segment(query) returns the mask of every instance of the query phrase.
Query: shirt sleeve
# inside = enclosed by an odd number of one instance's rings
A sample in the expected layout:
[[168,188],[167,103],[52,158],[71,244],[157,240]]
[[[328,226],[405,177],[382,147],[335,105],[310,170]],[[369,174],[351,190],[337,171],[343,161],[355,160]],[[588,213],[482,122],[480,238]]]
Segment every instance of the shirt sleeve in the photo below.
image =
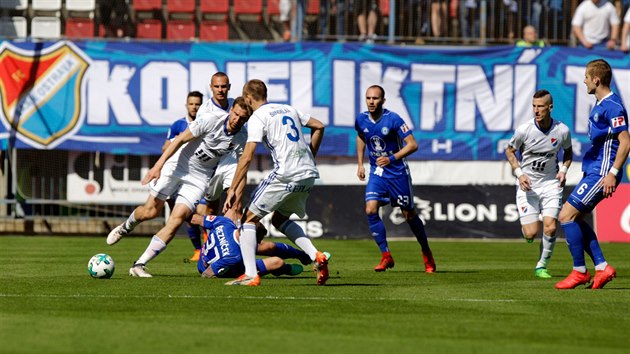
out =
[[400,116],[396,115],[395,123],[394,123],[397,135],[398,135],[401,140],[405,140],[403,139],[412,134],[412,131]]
[[311,115],[307,113],[305,113],[299,110],[295,109],[298,117],[299,118],[302,125],[302,126],[306,126],[307,123],[311,117]]
[[562,146],[564,150],[566,150],[570,148],[572,148],[572,139],[571,132],[569,128],[565,126],[564,129],[565,130],[563,138]]
[[617,133],[628,130],[628,118],[627,111],[621,106],[615,106],[611,107],[607,115],[609,120],[609,124],[612,129],[613,133]]
[[583,12],[584,6],[582,6],[583,3],[578,6],[572,19],[571,24],[573,26],[582,26],[584,22]]
[[521,147],[524,141],[524,130],[522,126],[517,128],[514,134],[510,140],[508,144],[511,147],[517,150],[519,150]]
[[263,137],[264,133],[264,123],[262,119],[258,115],[254,114],[250,118],[248,122],[247,133],[248,131],[247,142],[254,142],[258,143],[262,142]]

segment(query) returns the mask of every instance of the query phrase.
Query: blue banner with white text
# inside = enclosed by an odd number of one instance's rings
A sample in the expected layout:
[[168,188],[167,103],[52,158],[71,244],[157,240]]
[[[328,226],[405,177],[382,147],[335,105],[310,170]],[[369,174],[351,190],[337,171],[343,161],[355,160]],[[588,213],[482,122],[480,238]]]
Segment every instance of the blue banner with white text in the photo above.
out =
[[613,89],[630,107],[630,57],[622,52],[600,51],[560,47],[525,49],[504,46],[472,49],[458,47],[444,48],[403,47],[357,43],[159,43],[88,41],[84,42],[0,42],[0,87],[2,103],[0,111],[0,146],[33,149],[57,149],[143,155],[159,155],[169,125],[186,114],[185,102],[188,91],[199,90],[209,98],[209,78],[216,71],[227,72],[232,85],[230,97],[236,97],[247,80],[255,78],[265,81],[269,89],[269,101],[290,104],[324,122],[327,127],[320,154],[331,156],[354,156],[355,149],[354,119],[359,112],[366,110],[364,96],[366,88],[376,83],[386,90],[385,107],[400,114],[413,130],[420,149],[410,158],[420,160],[503,160],[505,147],[515,127],[532,118],[531,97],[537,89],[547,89],[552,93],[554,101],[552,116],[564,122],[572,131],[575,159],[579,161],[588,146],[588,116],[595,99],[586,92],[583,82],[585,65],[595,58],[605,58],[613,68]]

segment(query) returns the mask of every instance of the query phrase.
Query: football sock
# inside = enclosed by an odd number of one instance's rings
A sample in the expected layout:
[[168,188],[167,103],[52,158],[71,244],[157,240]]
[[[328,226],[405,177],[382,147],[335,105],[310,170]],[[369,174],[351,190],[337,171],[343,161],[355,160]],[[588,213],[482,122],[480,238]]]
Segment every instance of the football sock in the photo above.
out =
[[276,256],[285,259],[293,258],[298,259],[304,255],[304,252],[293,247],[285,243],[278,242],[274,242],[275,246],[272,256]]
[[245,267],[245,274],[250,277],[254,277],[257,275],[256,258],[256,250],[257,246],[256,233],[256,228],[255,224],[249,223],[244,223],[242,227],[240,239],[240,244],[241,252],[243,260]]
[[143,221],[137,221],[135,218],[135,210],[134,210],[125,222],[123,226],[127,231],[131,232],[136,226],[142,222]]
[[587,223],[582,220],[575,222],[578,224],[583,236],[584,249],[591,251],[589,253],[595,265],[598,265],[606,262],[605,258],[598,242],[596,234],[593,230]]
[[135,263],[136,264],[146,264],[153,259],[159,255],[167,246],[160,238],[154,235],[145,251]]
[[187,233],[195,249],[201,249],[201,232],[200,228],[196,225],[187,224]]
[[368,223],[371,234],[378,246],[381,252],[388,252],[389,250],[387,241],[386,236],[386,232],[385,227],[383,222],[377,213],[373,214],[367,214]]
[[573,259],[573,265],[574,269],[579,270],[576,268],[584,268],[584,272],[586,271],[585,267],[584,248],[582,242],[583,235],[581,230],[577,222],[572,221],[567,223],[561,224],[561,226],[565,234],[568,247]]
[[259,276],[263,276],[269,273],[269,272],[266,267],[264,263],[265,262],[259,261],[261,262],[256,262],[257,264],[258,274]]
[[[275,276],[279,276],[287,274],[290,274],[291,268],[292,267],[288,264],[283,264],[280,268],[270,272],[271,274]],[[259,275],[264,275],[259,272]]]
[[314,261],[316,257],[317,250],[310,240],[306,235],[303,230],[298,224],[291,220],[287,220],[280,226],[279,230],[289,238],[293,242],[305,252]]
[[423,253],[427,253],[431,251],[429,246],[427,237],[424,226],[418,215],[415,216],[415,217],[407,221],[409,225],[417,240],[421,246]]
[[556,240],[556,236],[551,237],[545,234],[544,233],[541,242],[541,249],[540,258],[535,268],[547,268],[547,265],[552,255]]

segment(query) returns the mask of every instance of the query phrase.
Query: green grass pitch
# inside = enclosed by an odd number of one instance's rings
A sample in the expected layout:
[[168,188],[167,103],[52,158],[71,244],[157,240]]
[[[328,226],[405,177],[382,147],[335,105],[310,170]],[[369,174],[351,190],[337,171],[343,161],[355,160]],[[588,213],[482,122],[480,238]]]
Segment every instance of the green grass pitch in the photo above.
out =
[[[571,270],[570,255],[563,241],[558,242],[550,267],[553,279],[545,280],[534,278],[533,271],[538,254],[538,243],[487,241],[470,242],[431,240],[438,270],[435,274],[423,274],[418,244],[413,241],[390,242],[397,266],[383,274],[372,271],[381,256],[372,240],[347,241],[315,240],[317,247],[332,252],[331,277],[326,287],[316,287],[314,274],[310,271],[293,278],[266,276],[258,288],[223,286],[224,280],[200,278],[193,264],[183,262],[191,253],[192,247],[186,238],[176,238],[148,268],[155,276],[150,279],[131,278],[127,274],[128,267],[149,243],[147,238],[126,238],[114,246],[106,246],[104,238],[56,237],[0,237],[0,353],[319,353],[628,353],[630,322],[630,244],[602,244],[607,260],[617,269],[618,277],[601,290],[578,289],[558,292],[553,286]],[[101,252],[109,253],[117,264],[112,280],[90,279],[86,265],[91,256]]]

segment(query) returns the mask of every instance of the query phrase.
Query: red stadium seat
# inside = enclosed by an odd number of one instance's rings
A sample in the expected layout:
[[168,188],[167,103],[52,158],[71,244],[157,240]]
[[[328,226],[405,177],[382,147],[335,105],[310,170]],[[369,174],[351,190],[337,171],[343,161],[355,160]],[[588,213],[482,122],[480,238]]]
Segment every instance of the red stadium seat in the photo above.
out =
[[95,26],[93,20],[88,18],[67,18],[65,24],[65,36],[69,38],[89,38],[94,37],[94,32]]
[[162,9],[162,0],[133,0],[132,4],[135,11],[158,11]]
[[146,19],[138,22],[136,32],[136,38],[155,39],[162,39],[162,21],[155,19]]
[[239,15],[244,14],[261,14],[263,6],[262,5],[262,0],[234,0],[234,10],[235,14]]
[[[309,15],[319,15],[320,9],[320,1],[318,0],[309,0],[308,2],[308,6],[306,10],[306,14]],[[383,0],[380,1],[383,2]]]
[[227,16],[229,12],[230,5],[229,4],[229,0],[200,0],[200,10],[202,14],[208,13],[217,14],[224,14]]
[[183,13],[187,13],[194,14],[196,8],[194,0],[167,0],[166,6],[169,13],[176,12]]
[[379,2],[381,15],[386,17],[389,16],[390,4],[390,0],[380,0]]
[[195,25],[194,21],[188,20],[169,20],[167,23],[167,34],[166,38],[172,40],[190,40],[196,38],[195,31]]
[[280,14],[280,0],[267,0],[267,14],[270,16],[279,16]]
[[202,21],[200,27],[200,32],[199,34],[200,40],[209,41],[227,41],[229,38],[229,26],[227,21]]

